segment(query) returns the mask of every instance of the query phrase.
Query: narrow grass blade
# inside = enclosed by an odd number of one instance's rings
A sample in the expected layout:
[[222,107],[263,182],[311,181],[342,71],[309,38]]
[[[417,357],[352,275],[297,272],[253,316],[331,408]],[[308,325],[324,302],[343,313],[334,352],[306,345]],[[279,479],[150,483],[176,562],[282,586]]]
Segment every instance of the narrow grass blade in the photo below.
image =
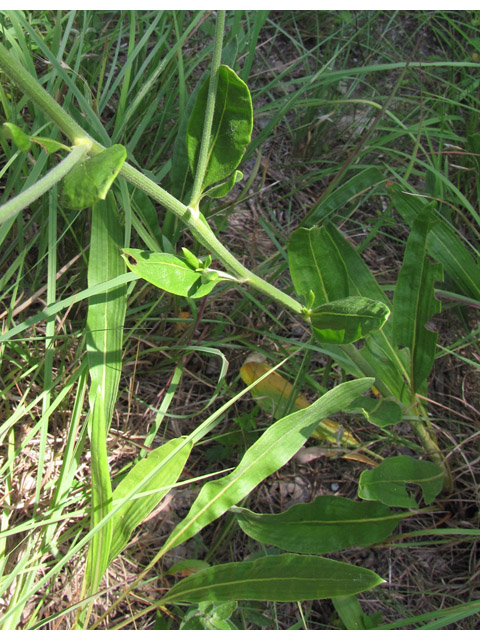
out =
[[[445,272],[451,279],[454,287],[462,293],[480,301],[480,266],[452,227],[435,213],[436,223],[432,228],[427,249],[429,254],[438,262],[444,266]],[[414,221],[424,208],[425,204],[424,198],[410,193],[405,193],[399,184],[394,184],[388,190],[394,206],[408,224],[413,225]]]
[[370,167],[361,171],[341,185],[313,206],[310,211],[302,222],[302,225],[312,226],[326,220],[334,213],[353,199],[375,185],[385,181],[385,176],[376,168]]

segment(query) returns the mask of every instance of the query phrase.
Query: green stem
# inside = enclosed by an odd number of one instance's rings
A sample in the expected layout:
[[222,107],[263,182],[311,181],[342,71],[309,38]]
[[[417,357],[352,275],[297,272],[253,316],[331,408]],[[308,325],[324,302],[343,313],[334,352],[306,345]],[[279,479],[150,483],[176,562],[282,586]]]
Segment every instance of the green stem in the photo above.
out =
[[[196,210],[188,207],[126,162],[120,172],[125,179],[151,197],[182,220],[203,245],[209,251],[223,263],[225,267],[243,283],[248,284],[271,297],[297,314],[301,313],[302,305],[297,301],[245,268],[228,250],[217,238],[211,229],[200,219]],[[94,140],[66,113],[28,72],[12,57],[4,47],[0,44],[0,65],[5,71],[18,85],[50,118],[74,143],[78,143],[87,141],[91,144],[90,155],[96,155],[106,148]]]
[[209,158],[211,133],[214,115],[218,80],[218,72],[221,62],[223,36],[225,21],[225,11],[218,11],[214,44],[214,51],[211,66],[211,72],[206,107],[204,123],[198,161],[195,174],[190,206],[196,210],[198,207]]
[[29,96],[70,139],[75,145],[78,138],[91,138],[63,109],[43,88],[40,84],[37,79],[32,77],[8,51],[4,46],[0,44],[0,65],[7,74],[24,93]]
[[0,207],[0,225],[7,220],[20,212],[44,194],[67,175],[71,170],[83,157],[90,147],[89,142],[81,145],[75,146],[68,156],[36,183],[13,198]]

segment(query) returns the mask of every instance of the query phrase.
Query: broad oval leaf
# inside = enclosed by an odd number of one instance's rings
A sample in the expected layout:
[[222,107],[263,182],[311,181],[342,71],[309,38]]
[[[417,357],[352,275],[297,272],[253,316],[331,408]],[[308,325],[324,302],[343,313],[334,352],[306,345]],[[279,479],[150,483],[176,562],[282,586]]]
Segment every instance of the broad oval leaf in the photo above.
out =
[[161,253],[127,248],[123,250],[123,257],[128,267],[131,271],[157,287],[173,294],[187,297],[198,298],[207,295],[213,288],[218,280],[210,280],[205,282],[202,278],[202,273],[195,270],[187,260],[168,253]]
[[[410,388],[405,384],[405,380],[409,380],[408,353],[397,348],[392,338],[392,323],[388,322],[381,329],[367,337],[364,348],[360,350],[361,355],[376,376],[376,383],[382,385],[385,390],[381,392],[387,397],[391,395],[399,399],[408,407],[411,400]],[[390,301],[357,251],[336,227],[328,223],[326,227],[345,263],[349,277],[349,290],[352,295],[363,296],[380,301],[390,307]],[[331,351],[334,358],[351,374],[355,376],[362,376],[362,370],[356,362],[346,357],[344,350],[333,347]]]
[[31,143],[29,138],[18,126],[14,124],[9,122],[5,122],[2,127],[2,132],[6,139],[10,139],[20,151],[27,151],[31,148]]
[[358,493],[359,497],[368,500],[377,500],[388,506],[411,508],[419,507],[416,500],[407,493],[405,483],[415,483],[421,486],[425,503],[430,504],[441,491],[443,487],[445,477],[444,472],[438,465],[428,461],[418,460],[408,456],[399,456],[386,459],[376,468],[362,472],[359,483]]
[[[237,75],[234,71],[225,65],[221,65],[218,71],[218,83],[209,149],[209,159],[203,183],[202,190],[215,183],[225,180],[238,166],[250,141],[253,124],[253,111],[251,97],[248,87]],[[208,76],[201,87],[191,114],[187,129],[187,150],[191,171],[195,174],[203,131],[210,76]]]
[[74,209],[82,209],[92,206],[100,200],[104,200],[110,188],[118,174],[126,158],[126,149],[121,145],[117,144],[88,159],[84,162],[81,162],[70,171],[64,179],[62,184],[61,203],[64,207]]
[[371,589],[385,581],[378,575],[367,569],[328,559],[315,556],[304,556],[293,554],[282,554],[269,556],[252,561],[225,564],[215,566],[183,579],[175,585],[161,601],[162,604],[188,602],[192,603],[206,601],[222,602],[236,600],[287,602],[328,598],[344,595],[353,595]]
[[283,513],[277,514],[258,514],[244,508],[232,508],[241,529],[250,537],[260,542],[278,547],[283,550],[301,553],[324,554],[352,547],[364,547],[385,540],[393,531],[403,515],[394,514],[385,506],[378,502],[359,502],[336,496],[320,496],[313,503],[295,505]]
[[235,470],[220,480],[212,481],[204,485],[186,517],[173,531],[164,546],[164,552],[190,538],[208,524],[219,517],[243,498],[263,480],[278,469],[295,455],[315,429],[316,425],[324,418],[345,408],[357,397],[368,389],[373,382],[373,378],[364,378],[343,383],[328,392],[310,406],[280,420],[270,427],[247,451]]
[[379,301],[361,297],[353,296],[327,303],[317,307],[308,313],[316,338],[321,342],[329,344],[349,344],[366,336],[371,332],[382,327],[388,318],[390,311],[384,303]]
[[110,553],[110,561],[114,559],[123,549],[127,544],[133,531],[153,510],[164,496],[168,493],[170,485],[177,480],[184,467],[193,446],[191,442],[182,447],[170,460],[165,461],[175,450],[182,441],[182,438],[177,438],[154,450],[145,458],[136,463],[127,475],[119,484],[113,492],[113,506],[126,497],[145,480],[148,475],[153,474],[150,481],[141,488],[141,494],[154,492],[149,495],[142,495],[126,502],[113,518],[113,530]]
[[309,229],[299,228],[292,234],[288,248],[288,259],[290,272],[297,296],[306,298],[311,290],[314,295],[315,304],[318,306],[331,301],[348,297],[348,276],[344,261],[336,245],[325,227]]

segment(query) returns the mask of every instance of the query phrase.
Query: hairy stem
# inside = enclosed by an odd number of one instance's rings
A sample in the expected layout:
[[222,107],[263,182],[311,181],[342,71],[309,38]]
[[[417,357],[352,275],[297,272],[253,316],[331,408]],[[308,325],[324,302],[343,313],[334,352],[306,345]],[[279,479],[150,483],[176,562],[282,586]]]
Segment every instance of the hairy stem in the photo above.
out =
[[74,147],[67,157],[63,160],[55,167],[48,172],[45,176],[30,187],[8,201],[0,207],[0,225],[7,220],[20,212],[52,188],[56,184],[63,179],[78,162],[80,162],[90,147],[88,141]]
[[225,23],[225,11],[218,11],[214,44],[214,51],[211,66],[211,72],[206,107],[204,123],[197,167],[196,168],[194,182],[191,199],[191,207],[198,208],[209,157],[211,132],[213,122],[218,81],[218,71],[220,66],[222,49],[223,35]]
[[[254,274],[242,265],[218,239],[210,228],[199,217],[194,209],[188,207],[126,162],[119,173],[130,183],[143,191],[182,220],[203,245],[210,252],[223,263],[225,267],[243,283],[248,284],[271,297],[288,308],[295,313],[301,313],[302,305],[296,300]],[[8,52],[6,48],[0,45],[0,66],[12,79],[49,117],[76,145],[87,141],[91,144],[90,155],[96,155],[106,148],[91,138],[63,109],[41,86]]]

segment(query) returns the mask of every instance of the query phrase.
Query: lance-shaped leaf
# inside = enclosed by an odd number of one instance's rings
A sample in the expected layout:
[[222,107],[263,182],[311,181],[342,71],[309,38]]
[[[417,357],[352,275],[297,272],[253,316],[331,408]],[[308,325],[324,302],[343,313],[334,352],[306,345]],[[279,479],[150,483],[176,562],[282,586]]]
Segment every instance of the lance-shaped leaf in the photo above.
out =
[[444,471],[433,462],[417,460],[409,456],[399,456],[385,459],[377,468],[362,472],[359,483],[358,496],[366,500],[377,500],[389,506],[409,508],[414,508],[418,506],[416,500],[407,493],[405,483],[415,483],[421,486],[425,503],[430,504],[441,491],[444,483]]
[[177,526],[168,539],[163,548],[164,552],[185,541],[224,513],[243,498],[263,480],[292,458],[310,436],[319,422],[329,415],[345,408],[357,397],[368,389],[373,382],[373,378],[364,378],[343,383],[327,393],[309,407],[296,412],[280,420],[266,430],[258,440],[247,451],[235,470],[220,480],[212,481],[204,485],[185,519]]
[[441,304],[434,296],[434,283],[443,278],[443,271],[441,265],[431,263],[427,255],[427,240],[431,225],[428,207],[417,218],[414,223],[407,242],[402,267],[400,271],[395,290],[393,308],[393,332],[394,338],[400,347],[408,347],[411,355],[411,377],[412,391],[416,392],[427,377],[433,365],[438,334],[427,329],[426,324],[432,315],[441,311]]
[[127,248],[123,250],[123,258],[131,271],[157,287],[171,293],[186,297],[199,298],[208,294],[219,280],[217,276],[215,280],[216,271],[196,271],[188,260],[168,253],[160,253]]
[[67,175],[62,182],[61,204],[67,208],[76,209],[82,209],[93,206],[97,201],[105,199],[108,192],[119,172],[126,158],[126,149],[121,145],[117,144],[77,165]]
[[[293,386],[280,374],[276,371],[272,371],[269,375],[252,388],[250,392],[264,411],[278,419],[296,410],[303,409],[311,405],[304,395],[294,390]],[[327,440],[337,445],[358,447],[359,443],[353,435],[345,430],[335,421],[326,418],[320,422],[311,436],[323,441]],[[266,362],[247,360],[239,371],[242,379],[248,387],[270,370],[271,366]]]
[[[117,395],[121,372],[124,318],[126,311],[126,284],[89,298],[87,321],[87,358],[91,383],[90,399],[91,409],[90,423],[92,482],[92,527],[97,525],[110,511],[112,494],[107,449],[107,436]],[[88,283],[90,287],[117,277],[125,272],[125,266],[120,257],[120,247],[123,240],[123,231],[114,197],[111,193],[107,200],[99,202],[92,208],[92,221],[88,271]],[[103,574],[108,566],[112,529],[112,524],[110,520],[93,539],[89,551],[86,575],[87,584],[93,593],[97,589]]]
[[247,562],[229,563],[212,567],[184,579],[175,585],[161,601],[162,604],[171,603],[212,601],[219,602],[238,600],[287,602],[337,597],[341,595],[351,595],[365,591],[380,584],[385,581],[370,570],[340,562],[314,556],[304,556],[293,554],[281,554]]
[[[436,223],[430,231],[427,248],[429,254],[435,260],[443,265],[445,272],[449,277],[454,288],[464,294],[480,301],[480,266],[465,245],[454,228],[448,224],[432,211],[431,216],[436,218]],[[424,199],[413,194],[405,193],[397,183],[389,187],[388,192],[396,209],[407,222],[412,225],[417,216],[424,210]]]
[[275,546],[287,551],[301,553],[324,554],[356,546],[363,547],[382,541],[391,534],[403,516],[398,514],[394,514],[385,506],[378,502],[359,502],[336,496],[321,496],[311,503],[294,505],[285,512],[278,514],[258,514],[244,508],[232,508],[241,529],[249,536],[262,543]]
[[[209,149],[209,157],[202,189],[226,179],[238,166],[250,141],[253,124],[253,111],[250,93],[246,84],[238,77],[234,71],[225,65],[221,65],[218,71],[218,83]],[[207,77],[200,89],[190,118],[187,130],[187,145],[188,155],[191,171],[195,174],[202,137],[209,85],[209,77]]]
[[127,475],[116,488],[112,495],[113,506],[126,497],[150,474],[158,470],[147,484],[142,487],[140,496],[126,502],[120,510],[114,516],[112,526],[113,532],[110,553],[110,561],[114,559],[123,549],[127,544],[133,531],[154,509],[169,490],[169,486],[177,480],[184,467],[192,447],[192,442],[185,446],[175,455],[165,463],[164,462],[181,442],[181,438],[176,438],[151,452],[146,458],[137,462]]
[[348,284],[348,276],[344,262],[338,249],[327,229],[323,227],[310,229],[300,228],[293,233],[289,242],[288,253],[289,269],[296,292],[299,297],[308,298],[310,291],[314,293],[314,299],[317,306],[339,299],[345,298],[349,295]]
[[[392,339],[392,323],[388,322],[379,330],[367,337],[364,347],[361,351],[361,356],[375,373],[377,382],[388,388],[389,393],[384,395],[393,395],[408,405],[410,401],[410,392],[404,381],[409,379],[410,373],[408,367],[408,352],[399,350]],[[361,257],[355,249],[340,232],[332,224],[327,224],[326,228],[339,250],[346,265],[349,278],[349,290],[352,295],[363,296],[381,301],[389,307],[391,303],[388,298]],[[355,362],[346,357],[344,351],[335,347],[331,347],[331,353],[350,374],[357,376],[365,375]]]
[[370,167],[361,171],[351,178],[342,184],[337,185],[326,198],[322,198],[318,204],[315,204],[302,222],[302,225],[308,224],[310,226],[330,218],[343,207],[353,200],[375,185],[385,181],[385,176],[376,168]]
[[315,335],[320,342],[331,344],[349,344],[366,336],[373,331],[381,328],[389,317],[390,311],[384,303],[379,301],[361,297],[353,296],[327,303],[313,309],[308,314]]

